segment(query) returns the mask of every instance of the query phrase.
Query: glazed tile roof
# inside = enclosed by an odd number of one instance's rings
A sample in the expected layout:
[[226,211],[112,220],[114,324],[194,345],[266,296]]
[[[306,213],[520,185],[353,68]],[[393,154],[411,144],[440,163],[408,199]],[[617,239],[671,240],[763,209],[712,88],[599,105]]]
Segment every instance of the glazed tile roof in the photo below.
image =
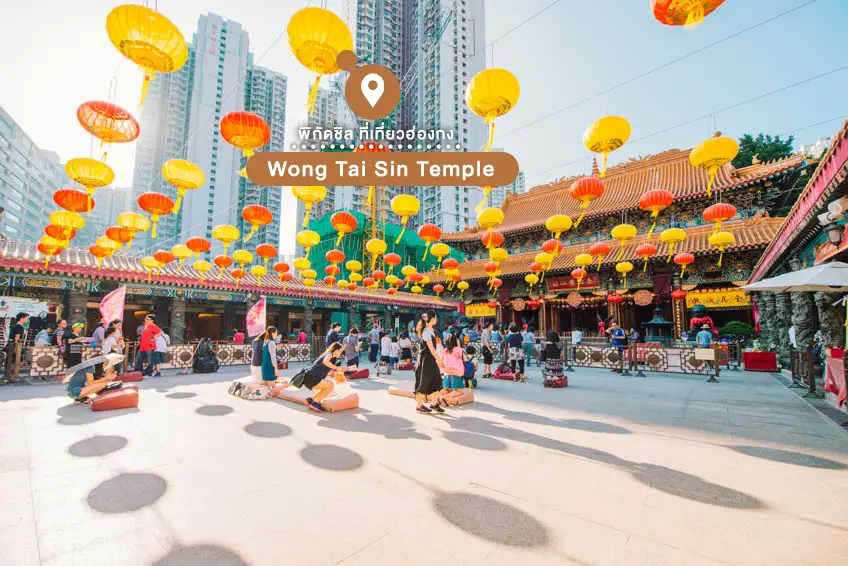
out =
[[[220,278],[217,266],[207,274],[202,283],[198,282],[200,275],[187,262],[180,271],[177,261],[163,267],[161,274],[151,276],[150,283],[231,292],[247,292],[296,297],[307,297],[375,304],[391,304],[401,306],[444,309],[454,309],[455,305],[437,297],[400,292],[393,297],[388,295],[385,290],[367,291],[362,287],[353,293],[329,286],[318,280],[311,290],[296,280],[283,284],[269,264],[269,274],[263,277],[261,287],[257,285],[256,278],[248,272],[237,288],[235,279],[226,270]],[[44,263],[45,257],[36,250],[36,243],[8,241],[0,244],[0,269],[17,269],[44,275],[77,276],[142,284],[148,284],[148,272],[141,266],[139,257],[120,254],[104,259],[98,272],[95,258],[85,250],[70,248],[52,259],[46,269]]]
[[[736,239],[736,244],[725,249],[726,253],[766,247],[778,231],[784,218],[772,218],[758,215],[751,218],[722,224],[722,230],[732,232]],[[697,256],[718,254],[720,250],[709,245],[708,239],[713,230],[713,224],[688,228],[684,230],[687,236],[685,241],[676,247],[675,252],[690,252]],[[565,247],[554,260],[551,272],[567,272],[577,267],[573,259],[579,254],[587,252],[595,242]],[[501,278],[529,274],[528,268],[539,251],[513,255],[501,266],[503,273]],[[463,280],[474,280],[488,277],[482,268],[488,259],[465,262],[459,267]],[[643,260],[635,252],[636,248],[645,242],[645,238],[640,236],[626,244],[620,261],[628,261],[640,266]],[[669,251],[666,244],[660,242],[658,233],[652,240],[658,250],[652,261],[665,261]],[[614,265],[620,243],[615,240],[608,240],[612,251],[602,260],[602,265]],[[433,282],[444,280],[443,271],[441,275],[428,274]]]
[[[678,201],[705,196],[709,177],[706,171],[693,167],[689,162],[689,150],[678,150],[674,149],[655,155],[628,161],[609,168],[604,179],[606,190],[602,197],[591,203],[585,218],[590,218],[628,210],[638,210],[638,200],[643,193],[655,188],[669,189]],[[584,176],[576,176],[535,187],[522,194],[509,196],[502,206],[506,218],[498,230],[505,234],[543,227],[546,219],[553,214],[567,214],[576,220],[580,213],[579,203],[571,198],[568,193],[574,182]],[[719,169],[713,191],[743,188],[754,183],[803,166],[806,159],[801,153],[769,163],[764,163],[738,169],[729,164]],[[442,239],[447,243],[479,239],[483,234],[483,230],[477,226],[463,232],[444,235]]]

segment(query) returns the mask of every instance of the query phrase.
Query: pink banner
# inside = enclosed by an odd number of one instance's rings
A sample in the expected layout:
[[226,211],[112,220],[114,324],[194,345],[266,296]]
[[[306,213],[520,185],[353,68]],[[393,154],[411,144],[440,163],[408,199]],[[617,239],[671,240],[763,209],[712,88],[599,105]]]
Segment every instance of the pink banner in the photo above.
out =
[[255,305],[253,305],[247,314],[246,321],[246,329],[249,337],[255,337],[265,332],[266,328],[266,300],[263,296]]
[[126,291],[126,286],[121,286],[107,294],[102,300],[99,307],[102,318],[108,323],[110,323],[115,320],[123,320],[124,314]]

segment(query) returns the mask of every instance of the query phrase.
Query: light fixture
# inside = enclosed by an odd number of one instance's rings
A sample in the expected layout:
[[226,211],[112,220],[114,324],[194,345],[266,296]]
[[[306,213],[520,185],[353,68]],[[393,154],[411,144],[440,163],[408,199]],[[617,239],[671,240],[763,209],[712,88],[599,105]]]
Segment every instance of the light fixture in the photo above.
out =
[[843,238],[843,233],[844,227],[834,222],[832,222],[823,227],[823,230],[825,233],[829,242],[834,245],[838,247],[841,243]]

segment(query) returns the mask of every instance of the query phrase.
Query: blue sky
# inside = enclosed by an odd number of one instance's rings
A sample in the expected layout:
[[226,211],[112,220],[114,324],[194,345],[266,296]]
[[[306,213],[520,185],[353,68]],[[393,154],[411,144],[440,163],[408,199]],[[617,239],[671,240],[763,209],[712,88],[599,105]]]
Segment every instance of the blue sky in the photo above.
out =
[[[605,113],[627,116],[633,127],[632,141],[613,155],[611,163],[671,148],[689,148],[710,135],[712,126],[706,118],[655,136],[650,134],[848,64],[848,0],[729,0],[695,31],[663,26],[652,18],[648,0],[562,0],[497,42],[486,54],[489,64],[510,69],[523,85],[520,101],[512,112],[498,121],[495,145],[513,153],[527,174],[528,187],[590,170],[591,156],[581,143],[585,126]],[[135,109],[141,74],[112,48],[104,31],[105,17],[117,0],[42,0],[37,4],[2,0],[0,32],[0,103],[40,146],[57,151],[63,160],[89,154],[90,138],[76,123],[75,108],[84,100],[106,98],[113,75],[118,80],[118,103]],[[717,127],[729,136],[761,132],[785,135],[797,131],[797,140],[806,143],[836,132],[847,115],[848,68],[715,116]],[[304,107],[310,75],[292,57],[284,32],[289,17],[307,1],[159,0],[157,6],[191,38],[199,12],[214,12],[243,23],[256,56],[268,51],[259,63],[290,76],[287,121],[290,134],[305,117]],[[550,0],[486,0],[486,37],[490,42],[554,1]],[[804,7],[621,88],[551,117],[545,115],[797,6]],[[120,184],[131,183],[134,146],[111,149],[110,158]],[[344,17],[347,1],[330,0],[328,6]],[[295,215],[289,191],[284,191],[284,214]],[[294,234],[293,221],[284,230],[284,252]]]

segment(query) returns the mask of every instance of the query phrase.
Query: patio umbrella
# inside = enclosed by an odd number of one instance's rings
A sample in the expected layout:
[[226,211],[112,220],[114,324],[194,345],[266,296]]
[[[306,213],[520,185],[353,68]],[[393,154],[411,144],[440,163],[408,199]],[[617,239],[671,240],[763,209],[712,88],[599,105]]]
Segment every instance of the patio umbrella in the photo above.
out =
[[848,292],[848,263],[833,261],[809,268],[762,280],[742,287],[745,291],[801,292]]
[[122,354],[109,353],[109,354],[102,355],[90,358],[76,365],[66,369],[65,376],[63,380],[63,384],[67,384],[74,375],[79,372],[93,367],[99,364],[109,362],[112,366],[124,360],[124,355]]

